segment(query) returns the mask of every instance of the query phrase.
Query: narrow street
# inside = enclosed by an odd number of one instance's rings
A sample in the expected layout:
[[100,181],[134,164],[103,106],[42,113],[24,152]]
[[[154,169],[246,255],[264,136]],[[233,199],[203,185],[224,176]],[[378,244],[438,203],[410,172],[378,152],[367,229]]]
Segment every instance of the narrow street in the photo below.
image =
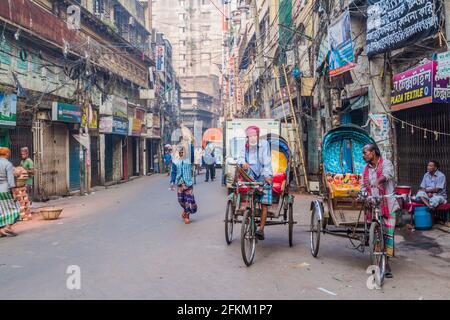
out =
[[[168,178],[164,174],[140,178],[128,183],[101,190],[85,197],[62,198],[51,203],[65,208],[59,220],[42,222],[37,214],[32,222],[20,222],[17,229],[20,233],[17,238],[0,238],[0,299],[241,299],[447,299],[450,295],[450,255],[450,234],[437,230],[410,233],[402,230],[397,237],[397,256],[392,263],[394,279],[387,279],[382,290],[370,290],[366,287],[368,256],[351,249],[348,240],[325,235],[321,239],[321,248],[317,260],[309,254],[308,211],[312,196],[296,196],[294,218],[299,222],[294,229],[294,247],[289,248],[287,226],[274,226],[267,229],[265,241],[258,243],[254,265],[248,268],[243,264],[240,248],[240,224],[235,229],[235,241],[228,247],[225,242],[223,221],[227,190],[220,186],[220,181],[204,183],[204,170],[195,189],[199,210],[189,226],[182,222],[175,192],[168,191]],[[81,290],[70,290],[66,288],[67,268],[72,264],[81,268]]]

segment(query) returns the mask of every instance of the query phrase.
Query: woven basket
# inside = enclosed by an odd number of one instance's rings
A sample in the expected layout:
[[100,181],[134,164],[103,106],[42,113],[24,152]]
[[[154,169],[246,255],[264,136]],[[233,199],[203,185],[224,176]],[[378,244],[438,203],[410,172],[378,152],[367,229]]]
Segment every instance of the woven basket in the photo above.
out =
[[53,220],[58,219],[63,209],[59,208],[45,208],[47,209],[42,209],[41,208],[40,213],[44,220]]
[[26,183],[27,179],[19,178],[17,179],[16,179],[15,183],[17,188],[25,187],[26,185]]

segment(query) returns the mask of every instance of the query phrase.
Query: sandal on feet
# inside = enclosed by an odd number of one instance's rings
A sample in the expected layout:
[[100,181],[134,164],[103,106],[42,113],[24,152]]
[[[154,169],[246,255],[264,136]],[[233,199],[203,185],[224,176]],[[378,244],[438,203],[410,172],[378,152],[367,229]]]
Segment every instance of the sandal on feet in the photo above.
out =
[[393,278],[393,274],[390,272],[386,272],[385,275],[386,278]]
[[18,234],[12,231],[5,230],[6,236],[10,237],[14,237],[18,235]]
[[190,220],[189,217],[186,217],[184,220],[185,224],[190,224]]

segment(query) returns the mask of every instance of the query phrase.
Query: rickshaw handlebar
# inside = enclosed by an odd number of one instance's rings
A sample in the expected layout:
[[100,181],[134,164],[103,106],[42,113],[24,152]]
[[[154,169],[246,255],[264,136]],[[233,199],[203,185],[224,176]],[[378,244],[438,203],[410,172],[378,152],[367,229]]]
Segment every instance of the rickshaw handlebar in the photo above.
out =
[[366,193],[361,193],[361,191],[358,195],[358,198],[362,200],[373,201],[375,201],[384,198],[390,198],[392,197],[398,199],[402,199],[407,200],[407,195],[404,194],[400,195],[394,193],[386,195],[375,196],[371,196]]

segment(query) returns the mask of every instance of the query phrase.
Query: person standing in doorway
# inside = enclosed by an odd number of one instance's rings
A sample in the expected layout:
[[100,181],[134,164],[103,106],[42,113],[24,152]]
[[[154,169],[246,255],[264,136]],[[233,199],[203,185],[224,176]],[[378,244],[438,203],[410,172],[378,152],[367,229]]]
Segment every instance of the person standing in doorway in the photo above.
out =
[[203,158],[205,163],[206,169],[206,178],[205,182],[209,182],[209,177],[211,177],[211,181],[215,181],[215,163],[216,161],[214,153],[215,152],[214,147],[211,143],[208,142],[206,146],[205,151]]
[[33,201],[34,192],[33,189],[33,177],[35,173],[34,164],[33,160],[29,157],[29,151],[28,147],[22,147],[21,150],[21,159],[20,166],[26,170],[28,175],[28,178],[26,182],[26,188],[28,197],[31,205]]

